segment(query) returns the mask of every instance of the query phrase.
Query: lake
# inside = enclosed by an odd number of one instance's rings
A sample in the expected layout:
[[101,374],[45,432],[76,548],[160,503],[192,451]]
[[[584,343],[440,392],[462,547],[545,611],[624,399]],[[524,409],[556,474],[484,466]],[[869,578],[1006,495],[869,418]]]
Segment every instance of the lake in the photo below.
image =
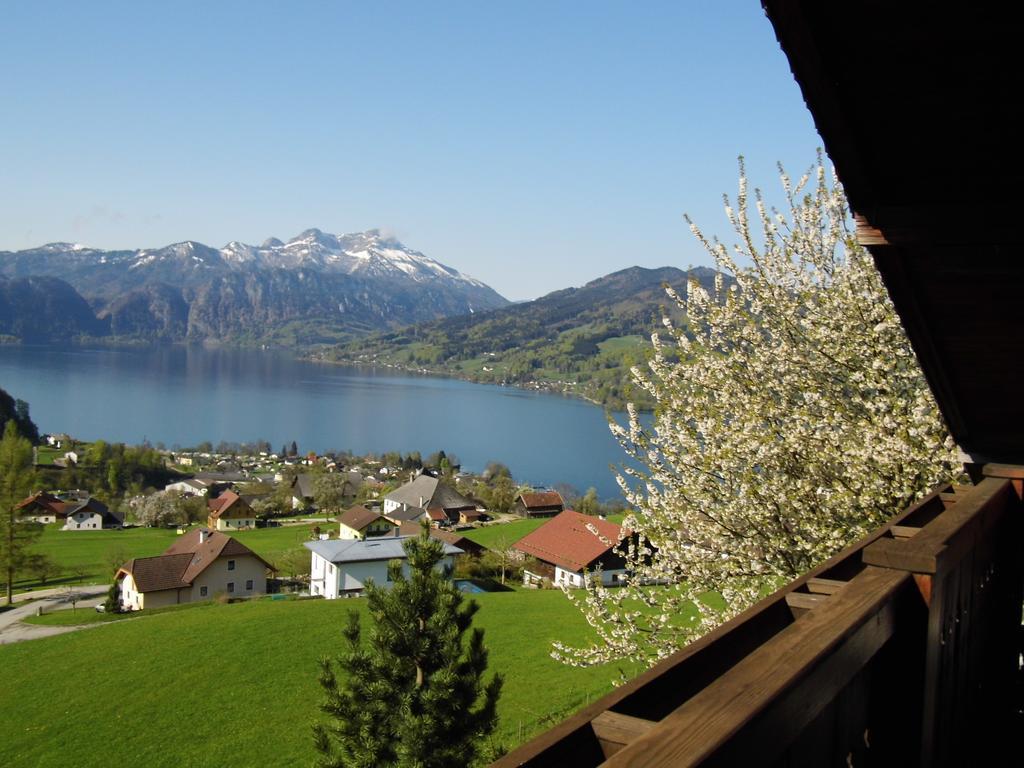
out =
[[540,486],[566,482],[581,490],[594,486],[603,499],[620,495],[609,465],[623,462],[625,455],[610,434],[603,409],[576,399],[509,388],[379,370],[328,365],[296,360],[286,352],[176,346],[141,348],[101,348],[0,345],[0,387],[30,403],[32,417],[42,432],[66,432],[79,439],[189,446],[205,441],[251,442],[267,439],[275,449],[294,440],[302,451],[352,450],[355,454],[420,451],[424,456],[441,449],[458,457],[467,470],[480,471],[493,459],[509,466],[517,481]]

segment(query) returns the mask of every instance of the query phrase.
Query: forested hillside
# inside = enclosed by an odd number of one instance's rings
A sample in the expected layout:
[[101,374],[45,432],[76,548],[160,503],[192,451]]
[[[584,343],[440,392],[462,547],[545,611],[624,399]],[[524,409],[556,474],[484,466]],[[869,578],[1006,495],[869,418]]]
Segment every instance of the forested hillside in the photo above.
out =
[[[330,361],[383,365],[460,377],[486,383],[510,384],[575,394],[616,409],[630,401],[642,406],[651,405],[630,380],[629,367],[644,361],[650,347],[649,336],[660,324],[663,311],[670,302],[663,289],[666,283],[685,294],[687,272],[671,267],[652,269],[632,267],[592,281],[582,287],[560,290],[535,300],[483,313],[457,317],[411,326],[394,332],[378,333],[328,350],[320,356]],[[702,266],[691,271],[692,276],[710,288],[716,273]]]

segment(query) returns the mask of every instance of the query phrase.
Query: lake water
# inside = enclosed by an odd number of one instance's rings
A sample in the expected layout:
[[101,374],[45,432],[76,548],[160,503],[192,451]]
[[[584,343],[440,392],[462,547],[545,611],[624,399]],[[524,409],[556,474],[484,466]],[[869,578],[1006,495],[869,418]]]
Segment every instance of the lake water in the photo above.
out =
[[32,417],[42,432],[66,432],[78,438],[188,446],[207,440],[235,442],[269,441],[275,450],[295,439],[301,451],[350,450],[357,453],[418,450],[425,456],[441,448],[459,458],[466,470],[481,470],[492,459],[509,465],[517,481],[540,485],[568,483],[582,490],[593,485],[604,499],[620,495],[609,465],[622,463],[625,455],[611,436],[602,409],[572,398],[444,379],[304,362],[282,352],[173,346],[140,349],[20,346],[0,346],[0,387],[30,403]]

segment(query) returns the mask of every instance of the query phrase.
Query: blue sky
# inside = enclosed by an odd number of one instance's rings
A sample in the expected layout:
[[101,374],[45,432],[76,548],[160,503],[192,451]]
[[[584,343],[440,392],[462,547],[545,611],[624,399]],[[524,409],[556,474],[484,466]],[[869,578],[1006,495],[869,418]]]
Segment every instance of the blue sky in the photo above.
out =
[[511,299],[531,298],[626,267],[709,263],[681,218],[685,210],[707,231],[727,234],[720,194],[736,189],[736,155],[745,154],[752,183],[773,189],[779,160],[796,175],[812,163],[819,140],[767,20],[757,2],[365,2],[37,2],[0,4],[0,250],[16,250],[63,239],[103,248],[155,247],[190,238],[218,247],[233,239],[257,243],[272,235],[286,240],[309,226],[340,233],[381,227],[420,251],[483,280]]

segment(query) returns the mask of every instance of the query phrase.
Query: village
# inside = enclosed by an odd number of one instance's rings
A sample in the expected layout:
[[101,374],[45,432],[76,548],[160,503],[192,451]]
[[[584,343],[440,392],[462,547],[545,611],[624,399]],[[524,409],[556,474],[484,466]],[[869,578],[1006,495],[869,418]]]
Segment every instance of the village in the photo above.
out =
[[[405,560],[404,541],[426,530],[444,546],[444,558],[439,565],[465,593],[520,588],[581,588],[594,579],[612,586],[625,574],[625,547],[620,526],[622,507],[598,503],[596,494],[516,485],[507,467],[494,462],[479,474],[467,473],[441,450],[423,460],[419,454],[370,456],[300,454],[294,443],[273,454],[267,446],[200,446],[194,450],[145,449],[159,455],[166,471],[163,487],[129,488],[118,498],[107,483],[96,489],[39,487],[15,506],[19,517],[45,527],[41,550],[27,561],[35,579],[20,573],[15,587],[23,596],[62,584],[68,598],[46,610],[80,610],[73,588],[90,583],[110,585],[105,597],[81,603],[107,613],[150,611],[194,602],[252,600],[266,595],[333,599],[359,597],[370,580],[388,587],[388,562]],[[66,435],[43,435],[35,455],[40,481],[89,477],[89,463],[110,449],[104,444],[84,443]],[[72,561],[76,538],[91,550],[98,535],[108,546],[92,569]],[[158,554],[152,547],[169,542]]]

